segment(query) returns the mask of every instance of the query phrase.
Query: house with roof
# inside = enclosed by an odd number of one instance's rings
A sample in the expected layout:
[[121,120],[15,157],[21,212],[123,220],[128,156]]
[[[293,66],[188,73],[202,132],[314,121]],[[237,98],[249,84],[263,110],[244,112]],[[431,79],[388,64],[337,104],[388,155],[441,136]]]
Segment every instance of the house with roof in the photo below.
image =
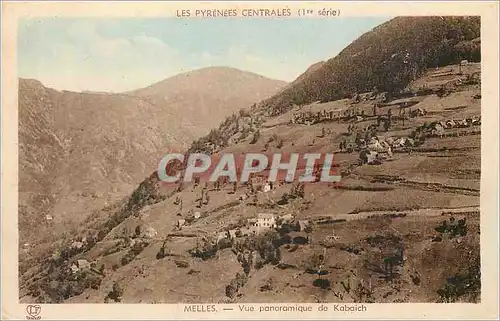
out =
[[309,243],[309,238],[307,234],[303,231],[293,231],[287,234],[290,236],[290,237],[293,244],[298,244],[303,245]]
[[90,267],[90,263],[85,259],[79,259],[78,258],[77,263],[78,268],[83,269],[89,269]]
[[228,238],[228,234],[227,231],[221,231],[223,232],[219,232],[217,235],[217,244],[220,240]]
[[259,229],[272,228],[277,228],[275,215],[270,213],[260,213],[257,216],[257,220],[256,225]]
[[367,146],[368,149],[370,150],[379,151],[383,151],[384,149],[381,142],[379,141],[378,137],[374,136],[372,138]]
[[298,224],[299,222],[300,231],[304,231],[306,228],[310,226],[310,222],[307,220],[299,220]]

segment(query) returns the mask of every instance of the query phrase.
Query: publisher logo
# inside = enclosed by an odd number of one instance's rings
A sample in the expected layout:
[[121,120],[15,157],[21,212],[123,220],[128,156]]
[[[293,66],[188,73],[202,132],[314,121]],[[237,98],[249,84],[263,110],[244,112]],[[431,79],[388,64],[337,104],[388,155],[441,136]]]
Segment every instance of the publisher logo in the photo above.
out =
[[41,311],[41,306],[39,305],[29,305],[25,308],[28,315],[25,317],[30,320],[40,320],[41,318],[41,316],[39,316]]

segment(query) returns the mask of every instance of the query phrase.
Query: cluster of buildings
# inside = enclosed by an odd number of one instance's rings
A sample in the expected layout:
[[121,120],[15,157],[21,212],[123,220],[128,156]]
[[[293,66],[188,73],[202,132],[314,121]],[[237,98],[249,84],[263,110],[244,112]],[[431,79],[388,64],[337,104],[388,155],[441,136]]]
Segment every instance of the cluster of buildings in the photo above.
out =
[[297,223],[300,231],[304,231],[310,224],[310,222],[306,220],[298,220],[297,222],[292,214],[287,214],[279,216],[272,213],[260,213],[254,218],[248,219],[246,225],[242,227],[219,232],[217,235],[217,242],[223,239],[235,239],[241,237],[256,235],[271,230],[279,228],[284,224],[290,224]]
[[454,120],[445,120],[437,122],[432,123],[428,126],[422,127],[418,130],[429,133],[434,136],[439,136],[444,135],[446,129],[450,129],[463,128],[467,128],[473,126],[481,126],[481,116],[475,116],[469,118]]
[[382,136],[373,136],[368,139],[360,138],[348,140],[345,141],[342,146],[341,149],[349,151],[360,151],[367,150],[379,153],[386,153],[390,156],[392,156],[392,151],[398,149],[415,145],[415,140],[409,137],[405,137],[393,138],[391,137],[385,138]]

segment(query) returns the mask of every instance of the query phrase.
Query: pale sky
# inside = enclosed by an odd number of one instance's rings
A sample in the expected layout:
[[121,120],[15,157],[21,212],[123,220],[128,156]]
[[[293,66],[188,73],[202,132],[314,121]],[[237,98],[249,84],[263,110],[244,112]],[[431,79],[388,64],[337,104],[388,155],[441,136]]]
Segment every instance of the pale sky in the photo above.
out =
[[329,19],[253,19],[243,18],[202,20],[198,19],[158,18],[115,18],[111,19],[89,18],[48,18],[23,20],[19,22],[18,65],[18,75],[22,78],[33,78],[39,80],[45,85],[59,90],[120,92],[148,86],[156,82],[183,72],[211,66],[229,66],[279,80],[292,81],[314,63],[333,57],[354,40],[376,26],[390,19],[390,17],[350,17]]

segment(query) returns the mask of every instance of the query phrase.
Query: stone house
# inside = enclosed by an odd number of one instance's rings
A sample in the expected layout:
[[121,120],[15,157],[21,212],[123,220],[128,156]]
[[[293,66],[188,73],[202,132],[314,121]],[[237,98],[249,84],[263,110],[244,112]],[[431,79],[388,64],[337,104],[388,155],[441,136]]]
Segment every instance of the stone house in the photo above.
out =
[[259,213],[257,216],[257,220],[256,225],[259,229],[266,228],[276,228],[276,221],[275,216],[274,214],[266,213]]
[[309,225],[310,227],[310,222],[307,220],[299,220],[299,223],[300,231],[304,231]]
[[295,217],[291,214],[286,214],[281,216],[280,215],[280,219],[281,219],[283,223],[290,223],[294,218]]

